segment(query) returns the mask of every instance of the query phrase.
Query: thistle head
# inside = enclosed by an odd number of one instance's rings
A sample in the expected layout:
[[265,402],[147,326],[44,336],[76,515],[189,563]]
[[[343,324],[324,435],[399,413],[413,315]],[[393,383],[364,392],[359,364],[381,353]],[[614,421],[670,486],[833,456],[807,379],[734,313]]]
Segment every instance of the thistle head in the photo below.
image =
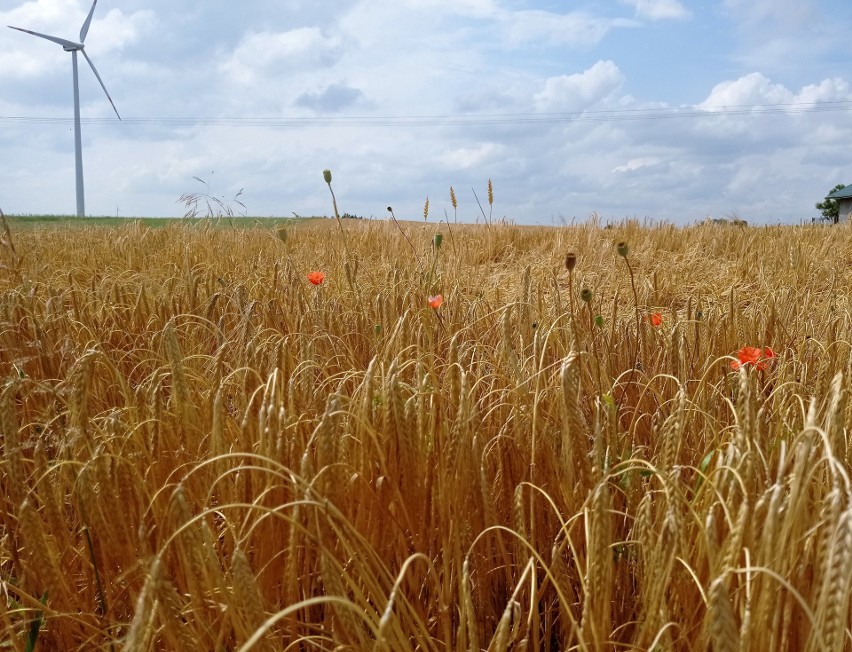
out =
[[576,266],[577,261],[577,257],[574,252],[570,252],[566,254],[565,261],[565,266],[568,271],[572,272]]
[[629,248],[627,243],[623,241],[619,241],[616,246],[618,255],[625,258],[629,255]]
[[591,289],[587,288],[583,288],[580,293],[580,297],[583,302],[588,304],[592,302],[593,297],[593,293]]

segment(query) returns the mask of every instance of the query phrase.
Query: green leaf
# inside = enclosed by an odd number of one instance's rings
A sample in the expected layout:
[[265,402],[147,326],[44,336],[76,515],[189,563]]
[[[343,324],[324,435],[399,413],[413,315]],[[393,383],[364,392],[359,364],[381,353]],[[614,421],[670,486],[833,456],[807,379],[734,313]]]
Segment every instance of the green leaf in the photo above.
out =
[[696,483],[695,492],[697,493],[700,488],[703,484],[704,478],[709,467],[715,454],[715,451],[710,451],[702,460],[698,468],[700,473],[697,479]]
[[[39,611],[34,620],[30,624],[29,633],[27,639],[26,652],[34,652],[42,625],[43,621],[43,612]],[[42,605],[45,605],[48,595],[46,591],[40,601]]]

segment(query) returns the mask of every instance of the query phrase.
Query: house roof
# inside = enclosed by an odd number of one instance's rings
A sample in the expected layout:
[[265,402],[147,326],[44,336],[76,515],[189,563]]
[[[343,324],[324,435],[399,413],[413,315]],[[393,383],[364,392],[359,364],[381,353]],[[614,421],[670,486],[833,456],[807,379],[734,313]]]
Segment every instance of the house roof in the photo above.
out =
[[852,184],[850,184],[841,189],[831,193],[825,199],[841,199],[852,198]]

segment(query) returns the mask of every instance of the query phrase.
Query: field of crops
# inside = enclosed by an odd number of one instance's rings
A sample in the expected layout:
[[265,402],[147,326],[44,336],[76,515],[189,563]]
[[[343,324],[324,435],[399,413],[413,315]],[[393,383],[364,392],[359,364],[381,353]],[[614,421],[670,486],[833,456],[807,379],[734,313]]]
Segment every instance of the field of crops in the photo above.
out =
[[186,225],[15,229],[0,237],[0,650],[585,650],[839,651],[852,649],[852,507],[849,382],[852,371],[852,227],[601,226],[596,223],[558,228],[323,220],[278,228],[234,229],[200,220]]

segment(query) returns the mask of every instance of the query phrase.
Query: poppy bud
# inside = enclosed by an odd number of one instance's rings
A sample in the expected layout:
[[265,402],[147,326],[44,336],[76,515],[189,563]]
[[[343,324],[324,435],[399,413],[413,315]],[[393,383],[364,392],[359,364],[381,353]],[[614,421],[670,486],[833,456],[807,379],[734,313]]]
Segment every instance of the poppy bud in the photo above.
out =
[[629,248],[627,242],[622,241],[617,244],[617,253],[622,257],[627,257],[629,252]]
[[323,176],[325,181],[327,184],[331,184],[332,180],[332,174],[330,170],[326,168],[323,172]]
[[603,328],[604,324],[604,320],[603,316],[599,314],[595,316],[594,321],[595,325],[599,328]]
[[565,258],[565,265],[566,269],[570,272],[576,267],[577,259],[575,252],[569,252]]
[[593,291],[588,288],[582,288],[580,295],[581,300],[586,303],[590,303],[593,298]]
[[443,237],[441,233],[438,233],[434,235],[433,243],[436,250],[441,248]]

